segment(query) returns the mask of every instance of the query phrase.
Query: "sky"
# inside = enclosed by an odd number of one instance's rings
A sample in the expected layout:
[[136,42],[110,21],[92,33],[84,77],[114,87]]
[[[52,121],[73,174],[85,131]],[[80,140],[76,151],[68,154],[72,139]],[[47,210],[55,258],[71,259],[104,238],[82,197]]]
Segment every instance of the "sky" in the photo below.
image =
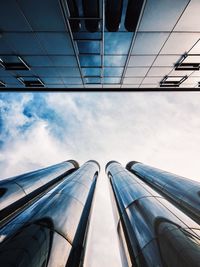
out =
[[81,164],[90,159],[97,160],[101,166],[101,173],[98,181],[91,225],[89,235],[86,266],[91,267],[109,266],[121,267],[120,260],[109,192],[109,183],[104,171],[106,163],[111,160],[116,160],[124,165],[130,161],[135,160],[181,175],[200,182],[200,94],[196,92],[128,92],[70,93],[39,93],[0,93],[0,179],[36,169],[70,159],[75,159]]

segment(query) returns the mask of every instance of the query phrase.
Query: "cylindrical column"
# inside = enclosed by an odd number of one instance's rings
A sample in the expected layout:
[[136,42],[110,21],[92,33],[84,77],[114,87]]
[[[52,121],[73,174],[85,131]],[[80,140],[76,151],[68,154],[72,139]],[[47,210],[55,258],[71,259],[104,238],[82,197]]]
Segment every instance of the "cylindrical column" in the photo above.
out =
[[127,163],[126,168],[130,171],[135,174],[140,178],[165,197],[198,223],[200,223],[200,183],[162,170],[153,167],[134,161]]
[[123,266],[150,267],[158,266],[161,267],[194,267],[199,266],[200,258],[200,238],[199,234],[200,226],[190,218],[170,203],[136,176],[128,171],[116,162],[109,162],[106,167],[106,171],[109,177],[114,199],[116,203],[119,215],[118,224],[118,232],[123,248],[123,253],[127,258],[127,265]]
[[83,255],[89,216],[97,178],[99,171],[99,164],[93,161],[89,161],[72,174],[65,180],[58,185],[20,214],[0,230],[0,261],[2,266],[7,267],[15,266],[26,267],[75,267],[80,266]]
[[52,185],[60,180],[65,176],[71,173],[76,170],[79,166],[77,162],[73,160],[69,160],[49,167],[27,173],[14,177],[0,181],[0,220],[7,216],[11,213],[42,192]]
[[125,23],[125,28],[130,32],[135,32],[137,26],[141,13],[144,4],[144,0],[128,0],[127,8],[126,12]]

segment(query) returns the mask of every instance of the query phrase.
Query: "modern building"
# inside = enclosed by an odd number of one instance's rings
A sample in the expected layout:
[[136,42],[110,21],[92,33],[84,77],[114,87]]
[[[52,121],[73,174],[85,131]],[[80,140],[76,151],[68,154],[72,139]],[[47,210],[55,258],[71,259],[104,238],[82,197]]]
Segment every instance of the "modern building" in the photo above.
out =
[[27,90],[35,88],[58,89],[68,90],[78,88],[88,89],[115,88],[121,89],[134,88],[142,89],[147,88],[170,88],[174,89],[181,88],[198,89],[200,80],[200,31],[199,16],[200,4],[199,0],[120,0],[116,1],[112,0],[25,0],[7,0],[1,1],[0,14],[0,85],[1,89],[17,88]]
[[[195,267],[200,266],[200,225],[182,211],[176,202],[176,206],[169,202],[167,198],[163,197],[164,194],[160,194],[155,190],[153,185],[155,181],[162,180],[166,184],[170,185],[167,180],[167,175],[158,177],[158,170],[145,166],[142,164],[133,162],[128,164],[128,169],[134,170],[134,174],[123,168],[121,164],[112,160],[106,167],[106,171],[109,178],[114,211],[117,229],[120,243],[123,266],[150,267],[160,266],[161,267]],[[146,183],[147,179],[141,178],[147,176],[148,173],[150,177],[157,176],[153,182]],[[180,183],[179,177],[173,176],[174,188]],[[184,197],[183,191],[177,187],[177,191]],[[190,194],[192,198],[193,190],[189,191],[186,197]],[[188,181],[183,179],[182,184]],[[189,185],[189,181],[184,186]],[[135,173],[140,174],[136,177]]]
[[[17,266],[20,267],[77,267],[82,266],[84,258],[84,253],[86,244],[92,204],[97,179],[100,168],[98,163],[94,161],[88,161],[79,168],[75,161],[69,161],[41,170],[27,174],[2,182],[1,193],[1,198],[6,201],[4,197],[7,194],[8,205],[14,205],[16,201],[16,210],[11,209],[0,222],[0,266],[5,267]],[[26,196],[20,194],[22,188]],[[45,189],[43,183],[48,185]],[[17,186],[20,190],[15,190]],[[38,191],[38,187],[43,189]],[[25,198],[25,202],[20,200]],[[47,182],[48,180],[53,182]],[[19,194],[18,198],[17,191]]]

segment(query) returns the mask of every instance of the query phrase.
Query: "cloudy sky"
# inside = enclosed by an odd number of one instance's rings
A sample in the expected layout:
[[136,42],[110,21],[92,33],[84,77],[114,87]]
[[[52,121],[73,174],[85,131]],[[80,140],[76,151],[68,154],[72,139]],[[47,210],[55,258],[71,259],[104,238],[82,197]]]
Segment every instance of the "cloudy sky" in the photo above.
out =
[[[110,240],[116,240],[114,224],[112,220],[112,212],[109,200],[108,182],[104,172],[104,165],[111,160],[117,160],[124,165],[131,160],[135,160],[200,181],[200,94],[187,92],[173,93],[162,92],[146,93],[130,93],[107,93],[103,92],[99,93],[0,93],[0,179],[49,165],[68,159],[75,159],[81,164],[90,159],[96,159],[101,165],[102,171],[98,183],[95,201],[96,207],[93,213],[93,223],[90,231],[89,254],[90,261],[87,262],[87,266],[98,267],[102,266],[109,267],[115,262],[115,267],[121,266],[116,245],[109,248]],[[105,204],[108,208],[105,214]]]

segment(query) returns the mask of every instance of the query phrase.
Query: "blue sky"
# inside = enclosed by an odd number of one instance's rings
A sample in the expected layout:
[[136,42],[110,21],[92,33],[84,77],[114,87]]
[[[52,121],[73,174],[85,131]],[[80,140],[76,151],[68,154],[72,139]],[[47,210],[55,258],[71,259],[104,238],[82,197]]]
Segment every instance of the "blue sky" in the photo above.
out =
[[[110,239],[116,240],[108,189],[108,182],[104,172],[104,166],[110,160],[117,160],[123,164],[131,160],[136,160],[200,181],[200,169],[199,165],[200,151],[200,93],[172,93],[162,92],[156,93],[121,93],[102,93],[0,93],[0,178],[4,178],[52,164],[68,159],[75,159],[81,164],[90,159],[94,159],[100,162],[102,170],[97,189],[96,198],[96,207],[94,211],[93,221],[95,221],[95,227],[91,227],[90,234],[90,252],[93,256],[87,266],[91,267],[110,266],[115,262],[115,267],[120,266],[117,246],[112,247],[112,254],[108,250]],[[105,219],[102,225],[102,215]],[[106,204],[108,209],[104,210]],[[99,261],[94,262],[98,257]]]

